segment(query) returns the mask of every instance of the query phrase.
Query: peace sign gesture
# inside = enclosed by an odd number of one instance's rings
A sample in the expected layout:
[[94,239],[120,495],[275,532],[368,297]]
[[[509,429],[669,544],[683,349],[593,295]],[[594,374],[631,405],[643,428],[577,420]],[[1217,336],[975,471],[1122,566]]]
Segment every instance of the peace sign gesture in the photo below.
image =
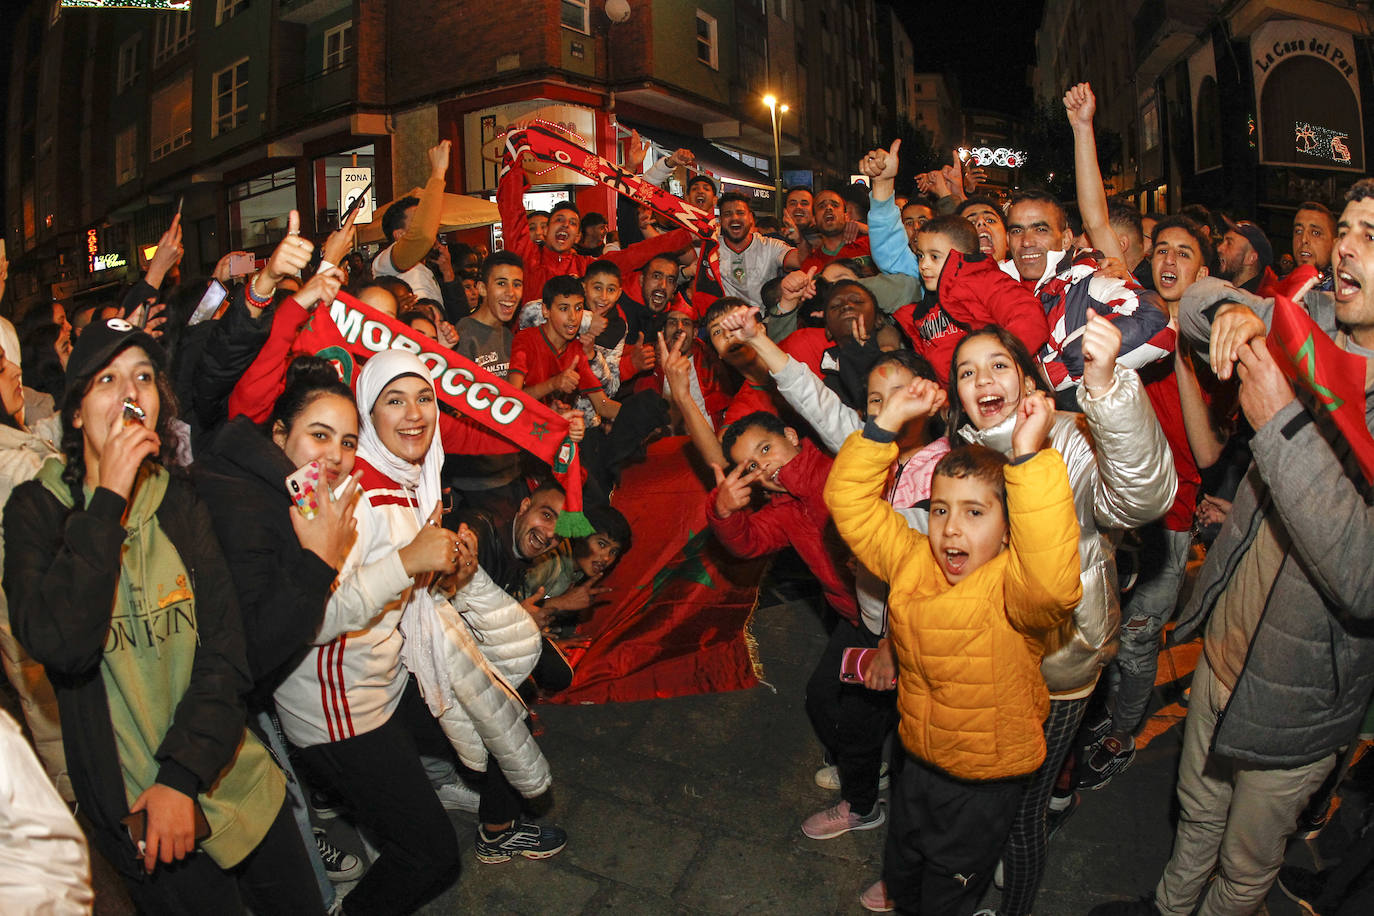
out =
[[744,464],[740,464],[728,475],[724,474],[719,466],[711,465],[717,484],[715,504],[716,515],[720,518],[726,518],[732,514],[745,508],[749,505],[752,495],[752,484],[762,476],[762,468],[757,467],[746,473]]

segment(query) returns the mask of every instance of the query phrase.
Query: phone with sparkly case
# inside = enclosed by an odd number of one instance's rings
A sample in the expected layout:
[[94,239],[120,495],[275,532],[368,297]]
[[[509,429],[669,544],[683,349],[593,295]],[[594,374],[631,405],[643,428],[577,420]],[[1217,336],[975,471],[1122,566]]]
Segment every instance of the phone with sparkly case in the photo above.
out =
[[288,493],[293,502],[307,519],[313,519],[318,511],[317,491],[320,485],[321,475],[321,467],[318,461],[311,461],[298,469],[286,478],[286,485]]

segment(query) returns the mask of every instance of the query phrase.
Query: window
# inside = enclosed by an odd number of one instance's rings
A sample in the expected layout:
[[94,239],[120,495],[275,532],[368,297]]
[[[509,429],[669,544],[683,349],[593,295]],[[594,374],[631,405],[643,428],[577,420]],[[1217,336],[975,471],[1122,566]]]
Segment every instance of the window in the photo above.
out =
[[157,28],[153,64],[157,66],[173,55],[190,46],[194,33],[194,21],[190,11],[183,13],[166,13],[159,16]]
[[696,32],[697,60],[713,69],[718,69],[717,19],[699,10],[696,14]]
[[1144,150],[1148,151],[1157,147],[1160,142],[1160,128],[1158,107],[1156,101],[1152,99],[1142,110],[1142,145]]
[[217,0],[216,15],[215,25],[218,26],[224,22],[245,9],[248,4],[248,0]]
[[228,187],[230,247],[236,249],[250,249],[274,245],[286,234],[287,213],[298,206],[295,182],[295,169],[287,168]]
[[561,0],[560,20],[563,27],[585,34],[590,34],[589,21],[589,0]]
[[117,63],[117,93],[123,93],[139,76],[139,57],[141,49],[141,34],[136,34],[125,41],[119,48]]
[[138,176],[137,139],[137,127],[131,126],[116,135],[115,140],[115,157],[116,185],[122,185]]
[[247,107],[244,90],[246,86],[248,74],[248,58],[244,58],[229,67],[216,73],[212,78],[211,89],[212,95],[211,138],[240,126],[242,116],[246,113]]
[[326,72],[343,67],[350,59],[352,48],[352,22],[349,21],[327,30],[324,35],[324,56],[323,67]]
[[192,133],[191,111],[192,107],[192,72],[188,69],[172,83],[154,92],[150,104],[150,161],[155,162],[174,151],[190,145]]

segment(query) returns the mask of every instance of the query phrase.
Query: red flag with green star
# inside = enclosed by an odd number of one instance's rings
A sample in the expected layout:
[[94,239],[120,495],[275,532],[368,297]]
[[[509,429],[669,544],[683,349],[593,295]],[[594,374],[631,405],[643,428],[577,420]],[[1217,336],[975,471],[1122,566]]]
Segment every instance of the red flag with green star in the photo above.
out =
[[1312,267],[1302,267],[1295,270],[1282,280],[1270,285],[1264,292],[1273,296],[1274,307],[1270,330],[1267,340],[1270,351],[1286,375],[1314,395],[1320,408],[1325,410],[1347,440],[1367,480],[1374,484],[1374,439],[1366,424],[1366,402],[1365,397],[1366,359],[1341,349],[1290,297],[1316,273]]
[[726,551],[707,527],[706,508],[710,488],[688,459],[689,439],[674,436],[651,444],[646,461],[627,467],[611,502],[627,517],[633,536],[632,547],[599,585],[613,589],[578,628],[577,636],[591,640],[585,650],[569,650],[566,654],[575,671],[571,687],[550,697],[551,702],[575,704],[628,701],[743,689],[758,684],[757,659],[749,629],[767,559],[738,559]]

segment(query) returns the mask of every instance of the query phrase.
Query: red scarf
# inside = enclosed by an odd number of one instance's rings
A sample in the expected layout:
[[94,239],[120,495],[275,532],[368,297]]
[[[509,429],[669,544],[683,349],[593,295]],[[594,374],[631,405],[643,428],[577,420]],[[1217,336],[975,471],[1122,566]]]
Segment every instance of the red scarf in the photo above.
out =
[[565,537],[589,536],[594,530],[582,511],[582,472],[576,444],[567,438],[569,423],[561,415],[460,355],[346,293],[340,292],[328,311],[317,308],[297,336],[297,346],[334,362],[345,382],[355,383],[357,366],[373,354],[394,348],[413,351],[430,369],[437,397],[460,416],[469,418],[548,463],[566,492],[565,506],[557,521],[556,532]]

